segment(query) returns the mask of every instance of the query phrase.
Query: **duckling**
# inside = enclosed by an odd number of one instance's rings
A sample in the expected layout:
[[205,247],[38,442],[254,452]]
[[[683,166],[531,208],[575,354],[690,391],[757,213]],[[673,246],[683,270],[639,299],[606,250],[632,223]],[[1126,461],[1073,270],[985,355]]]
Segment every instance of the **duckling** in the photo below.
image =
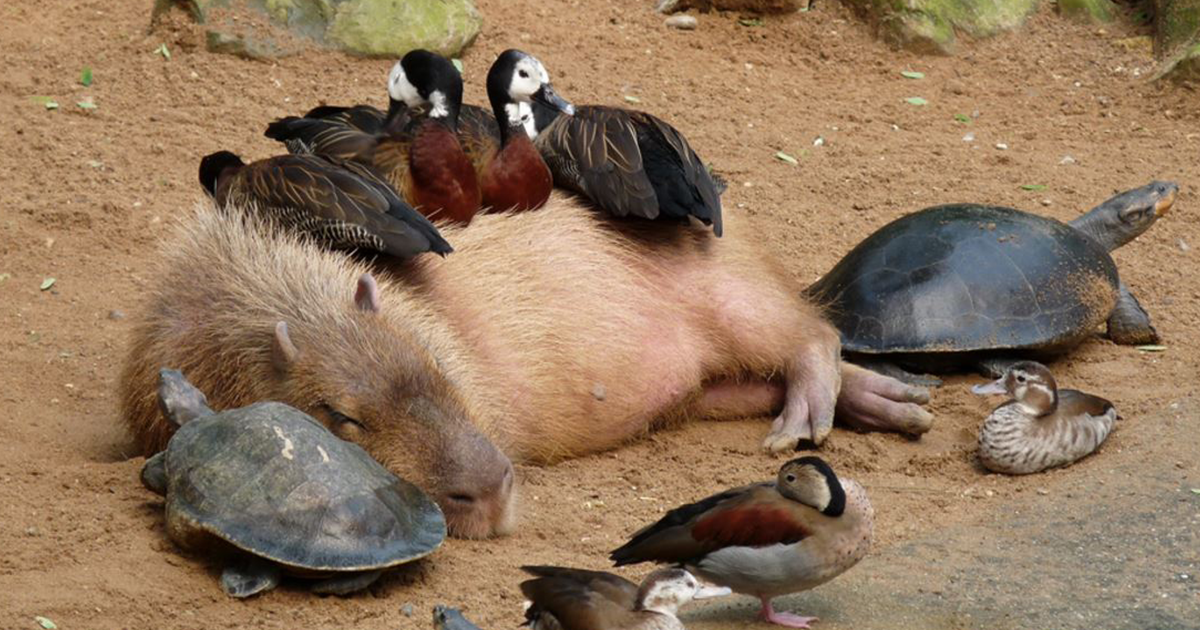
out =
[[779,469],[777,480],[735,488],[671,510],[658,521],[642,529],[609,557],[619,566],[649,561],[676,564],[715,584],[729,587],[735,592],[759,597],[761,604],[759,619],[784,626],[805,628],[818,619],[774,611],[771,599],[786,594],[810,589],[836,577],[858,563],[868,552],[873,534],[873,509],[863,487],[851,479],[839,479],[829,465],[819,457],[808,456],[790,460]]
[[480,630],[480,628],[465,618],[459,610],[441,605],[436,605],[433,610],[433,625],[436,630]]
[[984,466],[992,471],[1016,475],[1034,473],[1053,467],[1067,465],[1092,453],[1103,443],[1113,428],[1119,416],[1113,404],[1102,398],[1071,389],[1058,390],[1053,374],[1043,365],[1030,360],[1011,365],[1001,378],[988,384],[973,386],[972,391],[978,395],[1005,394],[1011,399],[994,410],[984,422],[979,435],[979,459]]
[[445,255],[453,250],[431,223],[397,196],[395,192],[365,166],[328,157],[311,155],[285,155],[268,158],[247,164],[238,156],[228,151],[219,151],[202,158],[199,170],[200,183],[222,208],[228,203],[251,204],[273,221],[335,249],[365,249],[403,258],[429,252]]
[[[292,153],[314,153],[358,162],[374,168],[411,204],[428,217],[467,224],[480,208],[482,198],[474,165],[465,153],[457,135],[463,90],[462,77],[447,58],[420,48],[408,53],[389,72],[388,89],[392,105],[387,116],[377,127],[372,121],[375,117],[368,108],[358,107],[338,112],[336,107],[323,109],[328,118],[285,117],[270,124],[264,135],[285,143]],[[408,115],[408,109],[421,109],[428,114],[418,118]],[[345,120],[358,121],[367,131],[345,124]]]
[[676,568],[659,569],[649,574],[639,586],[623,578],[610,573],[549,566],[523,566],[523,570],[537,577],[520,584],[522,592],[528,599],[525,625],[534,630],[685,630],[677,616],[678,608],[693,600],[728,595],[731,591],[727,588],[701,585],[687,570]]

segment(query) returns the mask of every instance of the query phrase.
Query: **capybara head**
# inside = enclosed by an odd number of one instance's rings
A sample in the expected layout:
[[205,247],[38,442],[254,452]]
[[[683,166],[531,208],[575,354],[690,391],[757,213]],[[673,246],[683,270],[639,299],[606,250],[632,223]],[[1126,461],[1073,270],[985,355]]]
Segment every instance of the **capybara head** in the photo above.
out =
[[[508,532],[512,526],[515,496],[513,467],[509,459],[472,424],[458,393],[442,373],[429,351],[413,336],[381,321],[376,325],[302,330],[282,321],[275,326],[270,359],[282,398],[323,420],[332,431],[344,439],[358,443],[385,466],[397,474],[418,484],[435,498],[444,511],[452,536],[480,538]],[[381,318],[379,287],[369,273],[359,279],[353,305],[360,317]],[[340,340],[313,336],[341,332],[352,338]]]

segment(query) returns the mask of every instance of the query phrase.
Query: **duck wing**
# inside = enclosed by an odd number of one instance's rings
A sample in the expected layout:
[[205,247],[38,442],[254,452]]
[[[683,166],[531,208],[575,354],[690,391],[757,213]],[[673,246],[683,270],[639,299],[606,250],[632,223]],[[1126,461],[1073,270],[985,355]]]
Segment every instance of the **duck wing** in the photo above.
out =
[[1058,393],[1058,400],[1057,413],[1067,417],[1077,417],[1081,415],[1086,415],[1093,418],[1099,418],[1107,416],[1115,411],[1114,405],[1109,401],[1103,398],[1072,389],[1060,389]]
[[607,630],[632,627],[636,622],[636,615],[633,611],[636,600],[638,587],[624,578],[608,573],[558,567],[526,566],[521,569],[538,577],[520,583],[521,592],[533,603],[526,616],[531,619],[540,614],[551,614],[565,630]]
[[311,236],[331,247],[342,249],[365,248],[404,258],[427,252],[447,254],[453,250],[432,224],[404,201],[368,168],[351,162],[311,155],[284,155],[258,161],[242,169],[230,185],[226,194],[239,200],[254,202],[282,224]]
[[779,494],[772,483],[761,483],[730,490],[670,511],[658,521],[637,532],[628,542],[611,553],[610,558],[618,566],[649,561],[665,563],[687,564],[715,550],[733,546],[754,547],[796,543],[812,535],[812,529],[804,520],[806,507]]

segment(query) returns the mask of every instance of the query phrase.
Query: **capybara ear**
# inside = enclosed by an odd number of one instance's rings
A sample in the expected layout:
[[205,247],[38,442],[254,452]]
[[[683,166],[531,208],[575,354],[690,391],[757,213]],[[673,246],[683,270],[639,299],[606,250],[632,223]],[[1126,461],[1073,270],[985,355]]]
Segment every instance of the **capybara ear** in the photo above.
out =
[[364,273],[358,280],[354,300],[357,307],[362,311],[376,313],[380,312],[380,295],[379,288],[376,281],[370,273]]
[[272,347],[272,364],[279,374],[286,374],[296,359],[298,352],[290,338],[287,324],[283,321],[279,321],[275,327],[275,332]]

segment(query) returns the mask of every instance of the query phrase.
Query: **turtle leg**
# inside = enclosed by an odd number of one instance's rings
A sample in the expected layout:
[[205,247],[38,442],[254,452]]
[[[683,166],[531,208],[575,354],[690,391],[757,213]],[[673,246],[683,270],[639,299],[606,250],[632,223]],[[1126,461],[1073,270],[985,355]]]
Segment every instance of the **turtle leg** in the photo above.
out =
[[1108,335],[1113,342],[1122,345],[1132,345],[1155,344],[1160,341],[1160,337],[1150,321],[1150,317],[1124,283],[1119,285],[1119,294],[1117,302],[1108,319]]
[[278,565],[258,558],[249,558],[242,562],[227,566],[224,570],[221,577],[222,586],[228,595],[238,598],[245,598],[274,588],[280,583],[281,575]]
[[143,485],[148,489],[161,495],[166,495],[167,487],[167,480],[165,466],[165,451],[156,454],[146,460],[140,475]]
[[365,588],[375,582],[382,574],[383,570],[376,570],[351,573],[328,578],[316,582],[311,586],[311,590],[316,593],[326,595],[346,595]]
[[943,384],[942,380],[931,375],[924,375],[912,373],[893,363],[882,361],[869,361],[855,360],[854,362],[862,367],[877,373],[894,378],[907,384],[922,387],[939,387]]

